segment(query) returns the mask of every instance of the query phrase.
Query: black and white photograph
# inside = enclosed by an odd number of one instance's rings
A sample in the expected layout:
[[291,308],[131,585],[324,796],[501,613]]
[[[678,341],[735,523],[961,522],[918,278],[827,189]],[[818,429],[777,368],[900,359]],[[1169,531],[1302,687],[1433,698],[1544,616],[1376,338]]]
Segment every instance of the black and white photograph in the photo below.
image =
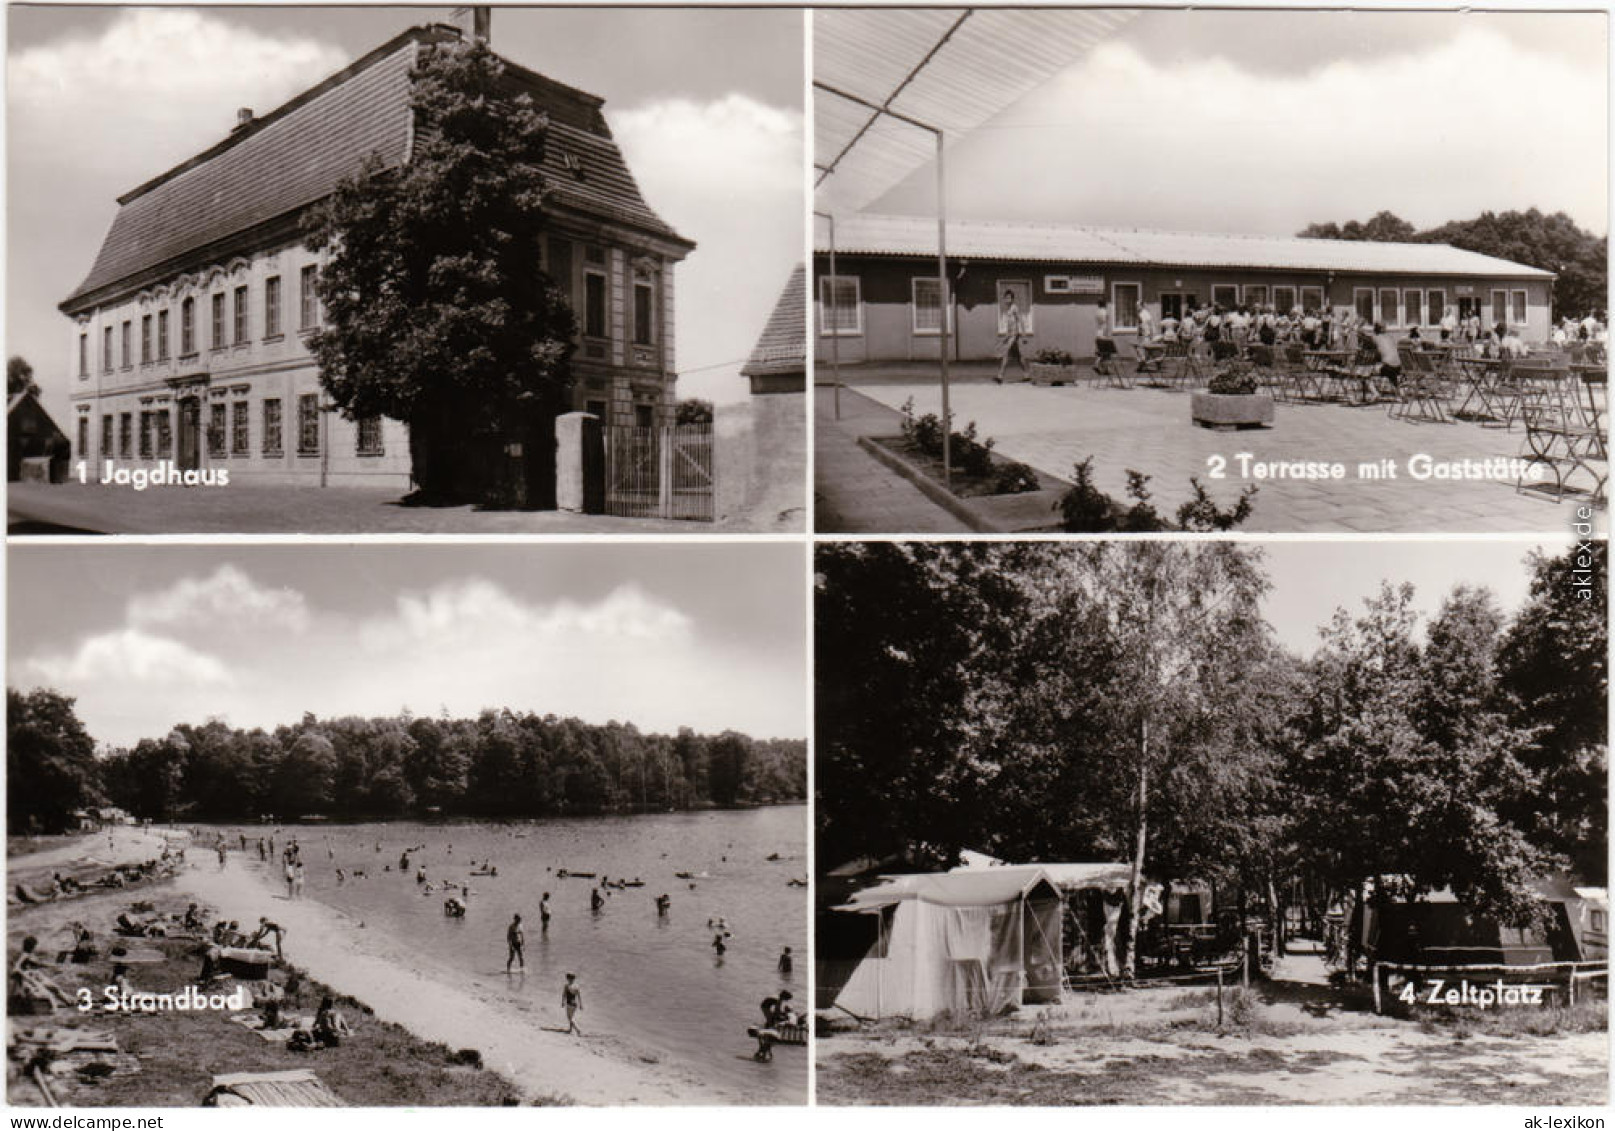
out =
[[789,336],[769,326],[803,260],[803,10],[436,7],[162,7],[13,5],[7,9],[9,530],[29,534],[388,533],[395,534],[792,532],[806,527],[805,314]]
[[847,534],[1185,531],[1566,534],[1581,503],[1604,509],[1607,472],[1608,13],[1602,12],[833,8],[813,13],[815,530]]
[[816,1102],[833,1105],[1598,1105],[1608,1099],[1607,544],[1494,540],[1251,543],[1222,540],[1013,542],[821,542],[816,549],[814,730]]
[[487,1107],[513,1105],[806,1105],[807,1099],[807,578],[797,544],[659,544],[116,546],[34,540],[9,552],[7,759],[8,1102],[16,1107]]

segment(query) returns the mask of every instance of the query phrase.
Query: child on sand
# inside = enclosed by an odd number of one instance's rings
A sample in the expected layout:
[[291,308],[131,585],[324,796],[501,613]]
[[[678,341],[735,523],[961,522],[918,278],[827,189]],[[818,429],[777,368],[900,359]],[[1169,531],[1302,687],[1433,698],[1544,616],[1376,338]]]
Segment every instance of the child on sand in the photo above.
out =
[[574,1033],[581,1036],[581,1031],[576,1024],[575,1015],[582,1009],[581,988],[577,985],[575,973],[566,973],[566,981],[562,993],[562,1004],[568,1020],[568,1033]]

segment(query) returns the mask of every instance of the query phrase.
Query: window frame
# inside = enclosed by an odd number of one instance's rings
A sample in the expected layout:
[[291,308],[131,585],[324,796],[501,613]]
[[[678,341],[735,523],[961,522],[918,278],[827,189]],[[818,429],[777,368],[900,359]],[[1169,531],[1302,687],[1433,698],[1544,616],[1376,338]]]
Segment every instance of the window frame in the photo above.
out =
[[[611,341],[610,308],[610,276],[605,268],[592,265],[585,265],[582,270],[583,276],[583,336],[588,339],[598,341]],[[592,298],[590,286],[590,279],[599,279],[600,310],[599,333],[592,332]]]
[[[385,456],[382,420],[381,415],[371,415],[358,418],[355,422],[355,449],[358,456],[368,458]],[[373,435],[367,439],[367,430],[372,431]]]
[[[1425,299],[1425,315],[1428,320],[1427,325],[1439,327],[1447,312],[1446,293],[1445,288],[1427,288]],[[1439,302],[1435,301],[1435,296],[1440,296]]]
[[195,296],[188,296],[181,302],[180,335],[180,357],[190,357],[197,354],[196,341],[195,308]]
[[121,368],[125,370],[131,369],[133,365],[133,319],[124,319],[121,325],[120,344]]
[[[1491,317],[1487,328],[1494,328],[1499,321],[1506,324],[1510,304],[1509,291],[1504,288],[1490,289],[1490,307]],[[1500,307],[1497,296],[1502,296],[1502,302]]]
[[[1273,284],[1272,289],[1272,304],[1276,314],[1288,315],[1299,304],[1298,289],[1295,284]],[[1280,291],[1287,291],[1290,296],[1289,302],[1285,304],[1279,304],[1278,295]]]
[[114,325],[108,324],[103,328],[102,343],[102,372],[109,373],[113,371],[114,365]]
[[[1271,300],[1272,286],[1266,283],[1244,284],[1241,289],[1241,297],[1242,305],[1249,306],[1253,305],[1268,306]],[[1263,296],[1258,304],[1251,298],[1251,291],[1259,291]]]
[[[1310,310],[1320,314],[1329,309],[1326,288],[1314,285],[1303,285],[1298,288],[1298,298],[1304,312]],[[1316,294],[1317,298],[1316,304],[1309,306],[1307,300],[1308,293]]]
[[[320,414],[318,394],[299,394],[297,401],[298,455],[303,456],[314,456],[320,454]],[[307,408],[312,408],[312,412],[305,412]],[[312,440],[307,439],[312,434]]]
[[132,412],[121,412],[118,419],[118,446],[119,458],[129,461],[134,458],[134,421]]
[[100,450],[101,458],[107,460],[115,458],[115,447],[114,416],[110,413],[103,413],[101,417],[101,439]]
[[[1372,287],[1359,287],[1353,286],[1351,311],[1360,319],[1366,318],[1370,322],[1377,320],[1377,290]],[[1365,317],[1359,298],[1366,293],[1369,297],[1369,312]]]
[[1509,325],[1523,327],[1527,325],[1529,320],[1529,292],[1525,289],[1511,289],[1510,294],[1510,314]]
[[77,419],[76,438],[77,442],[76,451],[80,459],[89,459],[89,433],[90,415],[86,413],[80,413]]
[[283,456],[283,423],[282,402],[279,397],[263,399],[261,416],[262,420],[261,453],[265,456]]
[[[1112,332],[1117,333],[1138,333],[1141,328],[1141,321],[1138,316],[1144,305],[1144,289],[1141,281],[1120,280],[1111,282],[1110,307],[1112,315]],[[1122,306],[1117,296],[1122,288],[1133,288],[1137,294],[1133,307],[1134,314],[1133,321],[1129,324],[1124,324],[1121,320]]]
[[250,340],[250,294],[248,285],[241,285],[234,288],[234,302],[232,310],[232,322],[233,336],[231,344],[236,346],[248,344]]
[[[635,277],[632,282],[632,297],[633,324],[631,337],[633,345],[651,348],[657,344],[656,305],[656,287],[653,279]],[[641,318],[640,301],[642,294],[645,300],[645,309]]]
[[173,442],[172,421],[170,413],[167,407],[154,412],[156,426],[158,459],[168,458],[172,453]]
[[[1401,297],[1402,321],[1403,325],[1409,328],[1429,326],[1424,308],[1424,290],[1420,288],[1404,288]],[[1413,307],[1417,307],[1418,318],[1410,318],[1409,314]],[[1409,301],[1410,295],[1413,301],[1411,307]]]
[[138,447],[140,460],[150,460],[154,458],[153,453],[154,448],[153,437],[154,423],[153,419],[154,413],[149,410],[141,410],[139,416]]
[[320,324],[320,311],[317,287],[318,264],[309,264],[302,267],[299,274],[300,291],[299,296],[299,304],[300,330],[308,331],[318,328]]
[[[861,337],[864,331],[863,320],[863,306],[861,294],[861,275],[819,275],[817,323],[820,337]],[[852,288],[852,300],[851,304],[834,303],[835,311],[839,316],[843,310],[850,310],[852,314],[851,326],[844,328],[831,326],[827,320],[832,304],[826,297],[826,284],[832,289],[849,283]]]
[[211,329],[210,348],[215,351],[227,348],[229,344],[226,335],[228,325],[227,294],[222,291],[214,291],[211,296]]
[[[1236,283],[1212,283],[1209,300],[1213,306],[1222,306],[1225,311],[1231,309],[1239,304],[1240,292],[1240,286]],[[1232,298],[1226,301],[1218,297],[1220,292],[1232,292]]]
[[[1378,314],[1376,321],[1381,322],[1387,329],[1401,328],[1403,324],[1400,299],[1401,293],[1400,288],[1383,286],[1377,289],[1376,304],[1378,308]],[[1393,299],[1394,317],[1385,310],[1385,299],[1387,295]]]
[[157,312],[157,362],[163,362],[169,361],[169,309],[165,307]]
[[148,365],[153,363],[153,334],[154,330],[152,314],[144,314],[141,318],[141,342],[140,361],[141,365]]
[[228,440],[227,433],[229,425],[228,408],[223,400],[210,402],[205,440],[209,458],[226,458],[228,450]]
[[[951,305],[943,302],[941,280],[935,275],[911,276],[910,300],[911,332],[914,337],[938,338],[942,336],[944,325],[952,333]],[[938,295],[936,306],[938,321],[934,327],[923,327],[919,321],[920,305],[918,299],[918,291],[922,285],[934,288]]]
[[231,403],[229,419],[230,435],[230,453],[232,457],[251,455],[250,437],[250,404],[245,398],[235,400]]

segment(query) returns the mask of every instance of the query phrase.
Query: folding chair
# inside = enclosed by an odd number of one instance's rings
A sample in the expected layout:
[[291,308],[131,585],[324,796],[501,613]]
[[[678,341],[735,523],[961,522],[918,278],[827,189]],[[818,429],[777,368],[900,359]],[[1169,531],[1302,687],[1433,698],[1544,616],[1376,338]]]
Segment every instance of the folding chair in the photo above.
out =
[[1403,369],[1389,413],[1391,417],[1404,420],[1449,423],[1442,402],[1444,391],[1437,375],[1432,356],[1420,350],[1414,349],[1402,354]]

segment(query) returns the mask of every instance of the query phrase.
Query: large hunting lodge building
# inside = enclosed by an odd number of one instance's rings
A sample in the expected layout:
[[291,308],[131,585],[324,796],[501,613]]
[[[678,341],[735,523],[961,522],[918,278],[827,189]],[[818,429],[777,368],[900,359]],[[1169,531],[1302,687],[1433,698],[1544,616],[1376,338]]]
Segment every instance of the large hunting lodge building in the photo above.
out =
[[[393,419],[344,420],[323,397],[306,337],[322,323],[315,285],[320,258],[303,245],[303,219],[372,153],[390,167],[409,161],[414,127],[410,74],[424,45],[460,39],[456,28],[436,25],[409,29],[266,116],[241,110],[236,128],[215,146],[120,197],[118,210],[90,273],[59,308],[72,319],[73,453],[96,473],[107,459],[139,467],[173,459],[182,468],[229,468],[232,481],[408,486],[411,465],[407,428]],[[665,223],[644,200],[602,115],[603,100],[505,61],[507,77],[550,121],[545,157],[551,230],[542,265],[569,295],[579,324],[573,408],[594,412],[607,424],[667,425],[675,416],[673,268],[695,247]]]
[[[1499,322],[1522,327],[1527,341],[1544,341],[1550,332],[1552,273],[1442,244],[1388,243],[1114,229],[1069,225],[951,220],[947,223],[951,359],[990,360],[997,348],[1002,294],[1012,292],[1028,320],[1034,350],[1051,346],[1084,358],[1093,356],[1098,302],[1107,298],[1120,344],[1135,340],[1141,308],[1178,317],[1192,304],[1250,304],[1354,311],[1367,321],[1382,321],[1391,329],[1433,333],[1447,309],[1462,317],[1477,313],[1488,329]],[[815,255],[817,356],[821,370],[834,353],[844,363],[924,360],[938,357],[942,311],[935,219],[862,214],[836,218],[836,281],[832,295],[828,240],[819,238]]]

